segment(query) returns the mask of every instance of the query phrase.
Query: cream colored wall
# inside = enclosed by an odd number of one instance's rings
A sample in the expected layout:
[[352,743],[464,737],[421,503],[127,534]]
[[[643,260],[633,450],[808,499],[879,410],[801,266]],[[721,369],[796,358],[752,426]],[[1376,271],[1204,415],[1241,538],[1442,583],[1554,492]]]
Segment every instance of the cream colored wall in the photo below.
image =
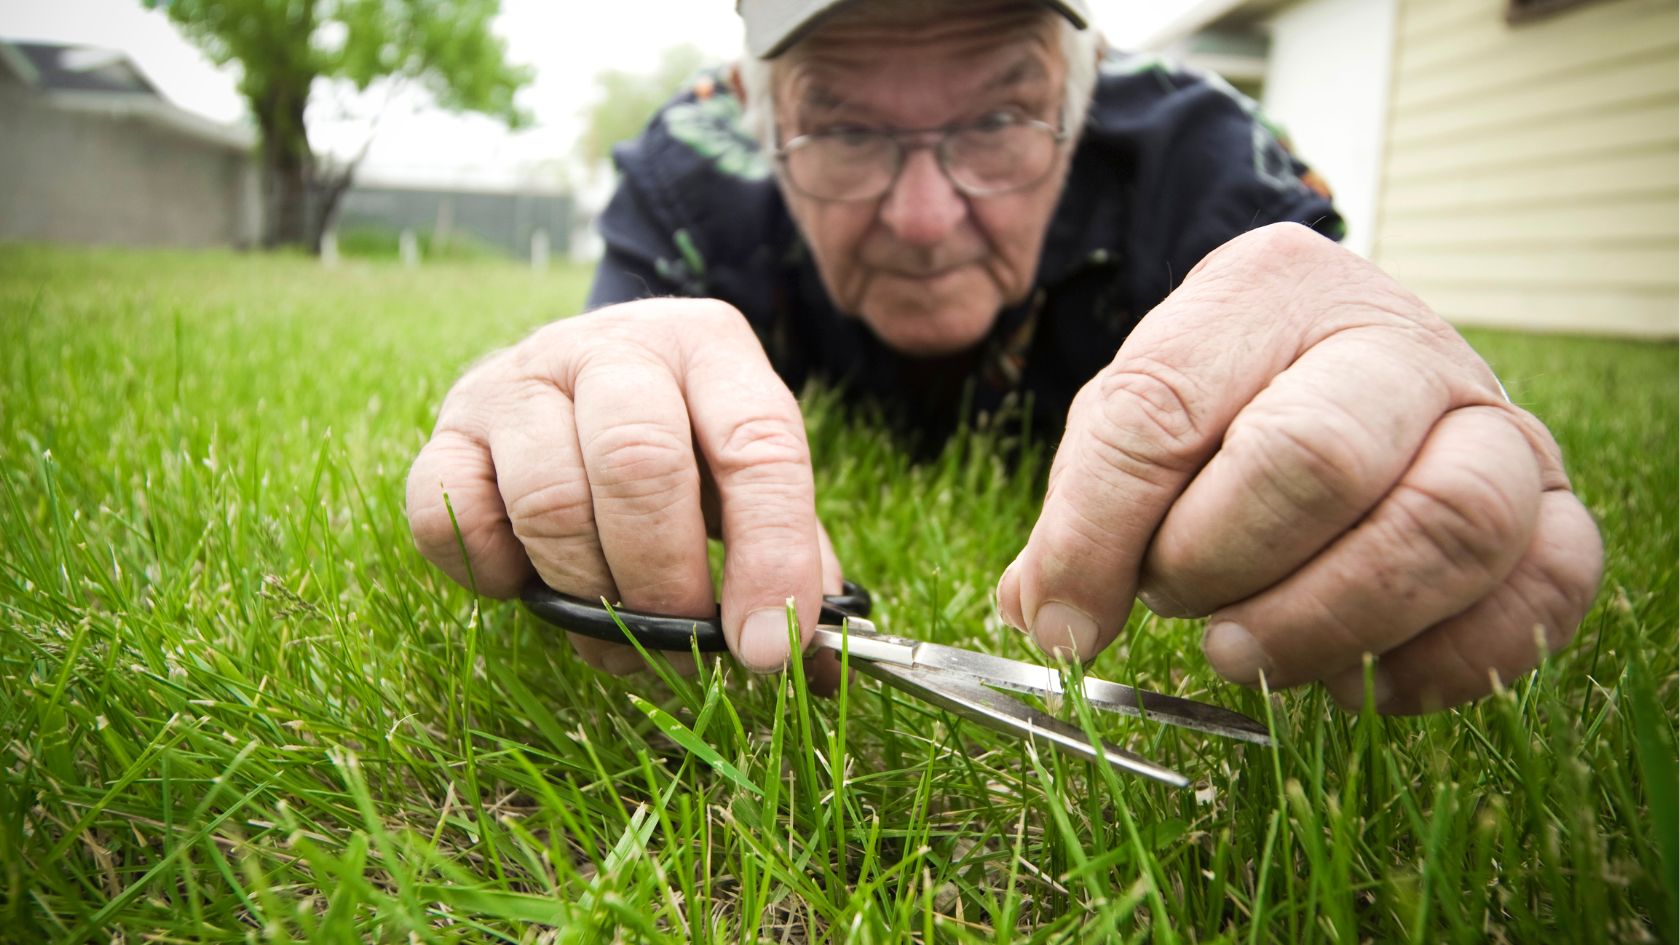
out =
[[1394,65],[1374,260],[1456,323],[1673,338],[1680,327],[1680,77],[1677,49],[1680,19],[1674,0],[1602,0],[1528,23],[1506,24],[1503,0],[1398,0]]
[[1298,154],[1329,183],[1348,229],[1342,244],[1367,257],[1374,246],[1382,144],[1386,130],[1385,107],[1389,97],[1390,59],[1394,45],[1394,0],[1301,0],[1276,14],[1266,25],[1270,48],[1261,102],[1266,114],[1284,128]]

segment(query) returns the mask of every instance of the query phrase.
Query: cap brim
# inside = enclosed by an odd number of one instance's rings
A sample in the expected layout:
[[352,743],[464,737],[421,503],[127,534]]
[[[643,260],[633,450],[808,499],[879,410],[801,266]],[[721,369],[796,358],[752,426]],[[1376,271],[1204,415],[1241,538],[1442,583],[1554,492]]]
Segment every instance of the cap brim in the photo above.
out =
[[[772,0],[739,0],[737,7],[745,25],[746,45],[749,53],[759,59],[772,59],[779,55],[816,27],[824,16],[851,0],[810,0],[806,2],[776,2]],[[1037,0],[1043,5],[1055,10],[1080,29],[1089,28],[1091,18],[1086,0]]]

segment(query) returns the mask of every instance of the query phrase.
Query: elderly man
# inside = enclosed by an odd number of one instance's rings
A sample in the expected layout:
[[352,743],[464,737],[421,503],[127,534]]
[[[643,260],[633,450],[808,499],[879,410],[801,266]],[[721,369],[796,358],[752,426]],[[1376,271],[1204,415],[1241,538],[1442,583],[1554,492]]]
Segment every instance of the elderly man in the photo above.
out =
[[[558,590],[673,615],[709,615],[715,607],[705,547],[711,519],[727,547],[720,616],[734,656],[751,670],[774,671],[788,659],[784,601],[793,597],[803,631],[841,572],[815,514],[812,469],[792,386],[814,375],[895,404],[906,426],[937,435],[968,410],[1030,400],[1038,428],[1062,432],[1040,518],[996,589],[1000,614],[1047,649],[1087,659],[1113,642],[1137,596],[1160,615],[1212,615],[1201,646],[1215,671],[1240,684],[1323,682],[1344,705],[1363,700],[1363,655],[1375,654],[1374,698],[1383,711],[1412,712],[1459,703],[1523,672],[1570,638],[1597,588],[1603,552],[1594,522],[1570,491],[1556,446],[1539,421],[1509,403],[1487,365],[1421,301],[1331,240],[1341,226],[1325,197],[1233,92],[1156,64],[1102,55],[1083,0],[740,0],[749,50],[730,82],[702,85],[673,102],[618,157],[624,179],[601,224],[608,247],[585,315],[556,322],[473,368],[452,390],[409,478],[409,515],[419,549],[458,581],[469,577],[442,496],[449,493],[479,591],[512,596],[533,572]],[[627,648],[576,639],[585,660],[614,673],[638,667]]]

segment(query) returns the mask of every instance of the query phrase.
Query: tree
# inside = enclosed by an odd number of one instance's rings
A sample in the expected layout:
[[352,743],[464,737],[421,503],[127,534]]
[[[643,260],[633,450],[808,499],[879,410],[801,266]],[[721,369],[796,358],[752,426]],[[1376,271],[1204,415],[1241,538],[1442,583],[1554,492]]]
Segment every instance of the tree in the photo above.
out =
[[163,9],[217,64],[237,63],[242,71],[239,87],[259,127],[265,198],[265,244],[317,246],[354,171],[354,163],[335,172],[314,154],[303,118],[316,80],[344,79],[362,91],[379,78],[415,82],[445,109],[482,112],[517,126],[526,119],[514,102],[515,93],[531,78],[529,70],[506,63],[503,42],[488,30],[501,0],[142,0],[148,7]]
[[666,50],[657,69],[651,74],[606,70],[595,76],[595,98],[585,113],[585,132],[579,143],[583,159],[592,166],[610,162],[612,145],[637,136],[654,113],[686,82],[692,78],[705,62],[705,55],[693,45],[683,44]]

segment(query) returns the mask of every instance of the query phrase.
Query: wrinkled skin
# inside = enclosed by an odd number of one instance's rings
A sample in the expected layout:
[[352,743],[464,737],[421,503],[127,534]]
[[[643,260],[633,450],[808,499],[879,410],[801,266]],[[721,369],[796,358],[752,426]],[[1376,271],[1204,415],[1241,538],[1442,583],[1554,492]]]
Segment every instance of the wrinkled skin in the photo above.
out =
[[[1323,682],[1344,706],[1363,701],[1363,656],[1374,655],[1374,699],[1383,712],[1422,712],[1479,697],[1571,639],[1597,588],[1603,556],[1596,525],[1570,491],[1557,447],[1542,424],[1505,400],[1491,371],[1439,317],[1374,266],[1302,227],[1277,224],[1234,239],[1205,258],[1075,398],[1033,535],[998,584],[999,613],[1047,649],[1090,659],[1118,635],[1136,595],[1160,615],[1212,617],[1202,647],[1215,670],[1239,684]],[[705,537],[719,534],[727,548],[721,616],[732,653],[748,669],[773,672],[788,659],[783,603],[791,598],[808,641],[823,592],[838,590],[841,571],[814,512],[813,476],[798,407],[740,314],[717,300],[647,299],[556,322],[473,368],[452,389],[408,479],[408,513],[418,549],[459,582],[469,579],[443,497],[450,497],[479,592],[511,597],[533,573],[563,592],[686,617],[713,613]],[[962,351],[984,336],[1001,304],[1024,293],[1067,165],[1030,191],[978,200],[958,194],[925,149],[914,153],[891,191],[876,204],[835,208],[788,196],[832,294],[887,342],[913,354]],[[1001,45],[957,19],[891,34],[835,29],[806,41],[823,56],[790,61],[777,120],[801,128],[800,82],[834,79],[851,49],[870,67],[846,77],[845,121],[924,129],[974,118],[973,91],[1024,57],[1042,64],[1042,79],[999,91],[1021,110],[1052,108],[1064,72],[1058,49],[1028,24]],[[578,653],[599,669],[628,673],[641,665],[628,647],[577,638]]]
[[1590,604],[1600,578],[1602,549],[1596,526],[1569,487],[1557,446],[1541,423],[1506,400],[1490,370],[1447,324],[1373,265],[1303,228],[1286,223],[1244,234],[1212,253],[1132,333],[1114,360],[1076,396],[1042,511],[1027,545],[999,582],[999,610],[1010,625],[1030,629],[1041,645],[1091,656],[1113,641],[1137,593],[1154,612],[1171,616],[1213,615],[1202,647],[1215,670],[1234,682],[1282,687],[1320,680],[1345,707],[1362,703],[1364,653],[1375,655],[1373,696],[1379,710],[1400,713],[1439,709],[1489,692],[1495,676],[1506,683],[1569,640]]
[[[889,346],[912,355],[937,356],[968,350],[985,338],[1001,308],[1026,298],[1031,291],[1042,244],[1067,175],[1071,149],[1063,147],[1051,173],[1032,187],[978,199],[963,196],[945,177],[930,147],[910,152],[893,189],[878,202],[822,202],[784,186],[788,207],[810,248],[827,291],[840,310],[855,313]],[[820,30],[775,67],[778,126],[784,138],[841,127],[926,129],[976,121],[999,111],[1056,124],[1066,75],[1053,14],[1008,4],[917,29],[841,21]]]
[[[662,299],[615,306],[552,324],[469,371],[446,396],[436,429],[411,468],[408,484],[408,515],[419,551],[460,583],[469,581],[448,509],[453,508],[478,592],[494,597],[513,597],[534,572],[555,589],[588,599],[603,597],[639,610],[701,618],[715,613],[706,542],[709,531],[720,534],[727,547],[722,612],[726,638],[738,659],[751,669],[774,671],[788,660],[784,601],[794,596],[801,625],[809,636],[823,590],[839,590],[839,567],[815,517],[811,464],[798,404],[773,370],[745,320],[731,307],[711,300]],[[574,636],[573,645],[596,668],[626,673],[641,665],[631,647]]]

